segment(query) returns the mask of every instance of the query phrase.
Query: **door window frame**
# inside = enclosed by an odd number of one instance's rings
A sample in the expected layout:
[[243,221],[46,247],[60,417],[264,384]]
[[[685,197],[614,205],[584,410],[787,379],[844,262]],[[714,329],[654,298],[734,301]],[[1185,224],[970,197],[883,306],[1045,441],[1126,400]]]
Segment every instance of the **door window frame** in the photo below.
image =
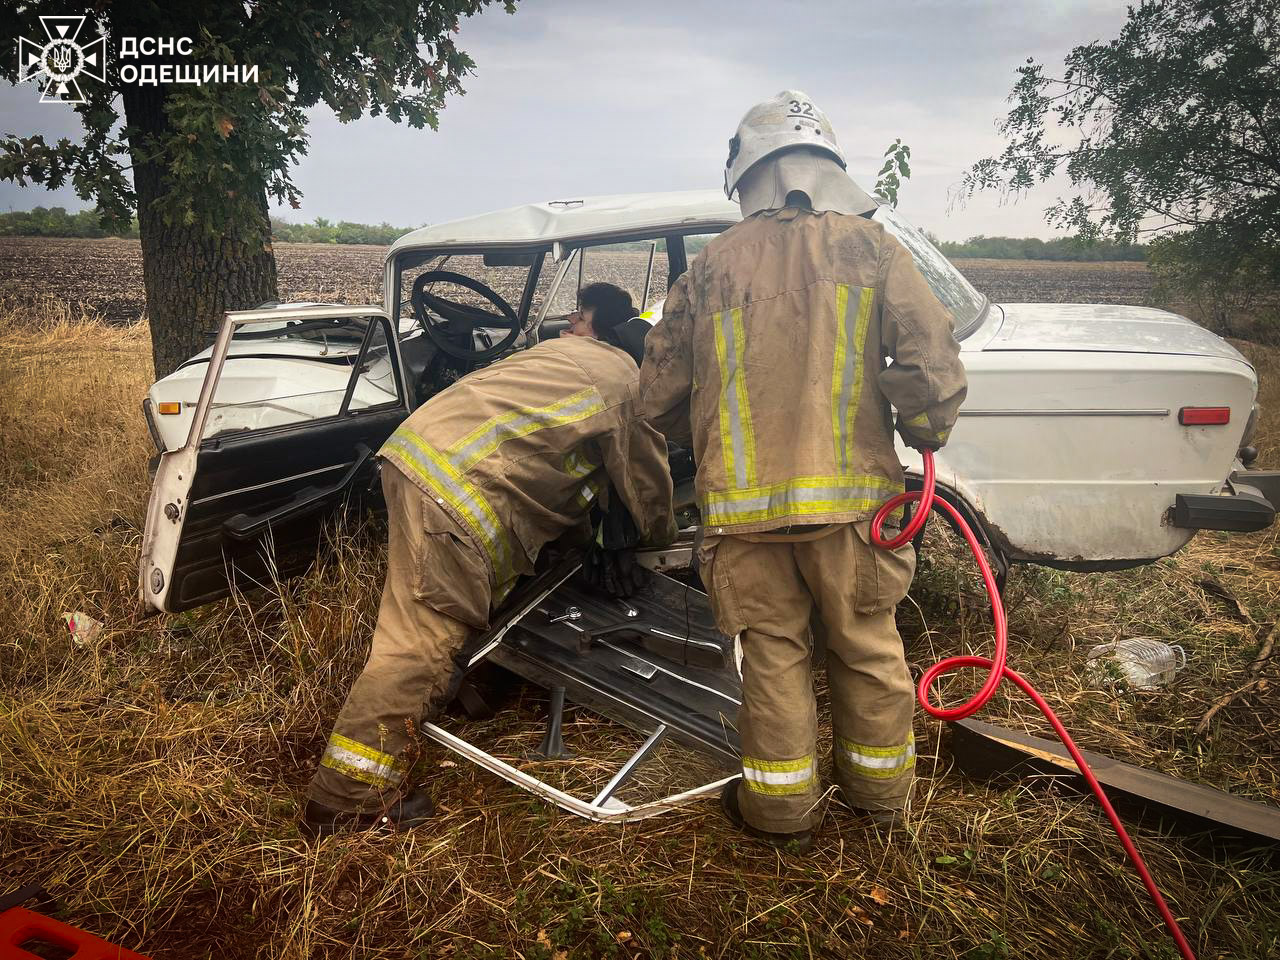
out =
[[[275,308],[227,312],[209,360],[209,370],[206,375],[185,447],[215,448],[243,437],[259,437],[389,410],[399,407],[407,408],[406,390],[399,355],[397,334],[383,309],[372,306],[326,306],[300,308],[295,310]],[[367,317],[370,321],[353,364],[339,411],[332,415],[250,430],[242,430],[204,438],[203,433],[236,329],[248,323],[313,319],[350,319]],[[365,357],[378,324],[382,325],[397,392],[396,398],[374,406],[351,410],[350,405]]]

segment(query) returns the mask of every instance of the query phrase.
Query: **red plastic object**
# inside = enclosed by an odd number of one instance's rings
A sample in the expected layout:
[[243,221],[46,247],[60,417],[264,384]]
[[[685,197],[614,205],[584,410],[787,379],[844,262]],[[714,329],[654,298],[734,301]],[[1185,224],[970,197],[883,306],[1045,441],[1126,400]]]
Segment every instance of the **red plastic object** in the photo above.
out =
[[150,960],[145,956],[115,945],[62,922],[20,907],[14,907],[0,914],[0,960],[42,960],[38,955],[24,949],[24,945],[49,944],[71,952],[70,960]]

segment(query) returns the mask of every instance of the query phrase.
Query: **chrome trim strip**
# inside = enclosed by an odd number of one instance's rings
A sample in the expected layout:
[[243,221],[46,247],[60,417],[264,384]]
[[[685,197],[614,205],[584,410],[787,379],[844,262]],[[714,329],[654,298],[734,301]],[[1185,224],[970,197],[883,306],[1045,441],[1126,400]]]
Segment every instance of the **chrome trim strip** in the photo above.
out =
[[604,640],[596,640],[595,642],[618,653],[653,667],[659,672],[671,677],[682,683],[702,690],[736,705],[741,707],[741,701],[713,688],[676,673],[642,657],[637,656],[634,652],[622,649]]
[[470,656],[466,665],[468,670],[489,655],[505,638],[508,632],[542,603],[542,601],[581,569],[581,564],[576,564],[562,577],[534,598],[514,615],[508,619],[507,623],[491,637],[487,643]]
[[258,484],[210,495],[190,502],[192,506],[209,502],[236,495],[311,477],[321,474],[349,469],[354,461],[342,462],[298,474]]
[[505,762],[434,724],[425,721],[420,728],[423,734],[466,759],[517,786],[579,817],[601,823],[634,821],[669,812],[692,801],[718,793],[726,783],[737,777],[737,773],[658,800],[633,806],[610,797],[600,804],[589,802],[573,796]]
[[1169,408],[1134,409],[1102,408],[1052,409],[962,409],[958,412],[961,417],[1018,417],[1033,416],[1056,417],[1167,417],[1172,414]]
[[602,807],[629,778],[639,765],[644,762],[661,743],[668,730],[667,724],[660,724],[635,753],[625,762],[591,802],[593,807]]

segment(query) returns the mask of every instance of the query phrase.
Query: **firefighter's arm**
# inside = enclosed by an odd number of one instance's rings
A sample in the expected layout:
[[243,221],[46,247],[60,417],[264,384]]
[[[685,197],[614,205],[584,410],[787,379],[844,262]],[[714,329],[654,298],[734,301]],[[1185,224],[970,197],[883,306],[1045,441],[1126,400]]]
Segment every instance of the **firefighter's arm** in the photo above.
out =
[[693,369],[692,328],[693,319],[689,307],[686,272],[671,288],[663,308],[663,317],[647,335],[640,379],[641,400],[645,418],[674,443],[687,448],[693,445],[690,411]]
[[960,358],[960,348],[954,336],[952,316],[931,291],[907,250],[895,239],[885,235],[881,258],[882,295],[881,316],[881,338],[886,354],[895,361],[879,373],[880,390],[898,411],[898,430],[906,443],[917,449],[939,449],[946,443],[967,392],[967,379]]
[[616,430],[598,438],[604,465],[622,506],[630,512],[638,531],[641,543],[648,546],[663,546],[675,539],[676,531],[672,481],[668,464],[667,445],[659,431],[638,416],[631,416]]

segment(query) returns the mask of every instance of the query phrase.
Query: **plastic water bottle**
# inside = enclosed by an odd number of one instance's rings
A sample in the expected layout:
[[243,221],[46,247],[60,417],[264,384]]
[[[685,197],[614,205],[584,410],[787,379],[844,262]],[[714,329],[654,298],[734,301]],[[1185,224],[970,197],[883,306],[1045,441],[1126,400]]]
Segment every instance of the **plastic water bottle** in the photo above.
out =
[[1129,689],[1148,690],[1155,689],[1170,682],[1178,671],[1185,667],[1187,660],[1185,652],[1181,646],[1168,644],[1152,638],[1129,638],[1093,646],[1087,653],[1087,672],[1094,684],[1103,685],[1114,682],[1117,669]]

